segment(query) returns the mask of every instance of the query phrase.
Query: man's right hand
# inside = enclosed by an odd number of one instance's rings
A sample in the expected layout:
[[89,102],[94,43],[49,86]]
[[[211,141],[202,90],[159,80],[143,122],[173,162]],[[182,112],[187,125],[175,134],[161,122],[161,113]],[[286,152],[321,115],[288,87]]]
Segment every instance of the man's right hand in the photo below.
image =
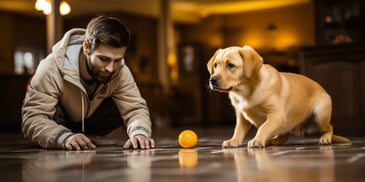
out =
[[68,137],[64,142],[64,148],[68,150],[92,150],[96,149],[96,147],[91,141],[88,137],[81,133],[77,133]]

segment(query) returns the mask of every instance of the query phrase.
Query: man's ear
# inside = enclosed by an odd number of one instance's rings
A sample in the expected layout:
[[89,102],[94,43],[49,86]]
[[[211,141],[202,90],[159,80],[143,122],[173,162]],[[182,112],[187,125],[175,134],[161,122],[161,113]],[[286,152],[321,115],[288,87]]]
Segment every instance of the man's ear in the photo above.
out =
[[219,49],[217,50],[216,50],[214,54],[209,60],[207,64],[207,68],[210,74],[212,75],[214,70],[213,67],[214,61],[217,54],[220,49]]
[[90,53],[90,48],[89,43],[85,40],[84,39],[83,46],[83,51],[85,55],[89,55]]
[[244,68],[244,75],[246,79],[249,79],[259,71],[263,63],[263,59],[252,47],[248,46],[245,46],[239,49],[239,53],[242,59]]

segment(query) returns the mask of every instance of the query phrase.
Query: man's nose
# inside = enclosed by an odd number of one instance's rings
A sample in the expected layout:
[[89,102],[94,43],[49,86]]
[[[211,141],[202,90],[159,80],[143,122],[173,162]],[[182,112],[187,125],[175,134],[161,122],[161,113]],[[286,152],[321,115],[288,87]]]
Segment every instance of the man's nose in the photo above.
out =
[[113,61],[109,62],[105,67],[105,68],[108,72],[112,72],[113,71],[113,67],[114,65]]

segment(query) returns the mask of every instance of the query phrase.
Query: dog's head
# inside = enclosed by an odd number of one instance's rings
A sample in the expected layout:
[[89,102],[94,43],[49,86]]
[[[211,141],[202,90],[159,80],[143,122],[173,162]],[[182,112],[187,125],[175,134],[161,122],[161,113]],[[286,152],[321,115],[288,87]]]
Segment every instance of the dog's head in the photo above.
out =
[[219,91],[224,92],[228,92],[236,88],[240,85],[250,80],[260,69],[263,63],[263,59],[254,49],[249,46],[242,47],[230,47],[223,49],[218,49],[213,56],[212,56],[207,64],[207,67],[210,74],[209,85],[210,89]]

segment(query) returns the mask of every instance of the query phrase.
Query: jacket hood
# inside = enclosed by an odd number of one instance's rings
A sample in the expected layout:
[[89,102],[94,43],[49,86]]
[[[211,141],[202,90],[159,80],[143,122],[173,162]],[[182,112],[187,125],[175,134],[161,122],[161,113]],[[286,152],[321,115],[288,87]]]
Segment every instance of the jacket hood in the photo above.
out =
[[52,48],[52,54],[54,57],[56,61],[56,63],[59,69],[63,74],[64,72],[64,62],[67,49],[68,46],[77,45],[82,45],[83,42],[85,37],[85,29],[78,28],[74,28],[66,32],[61,40],[55,44]]

